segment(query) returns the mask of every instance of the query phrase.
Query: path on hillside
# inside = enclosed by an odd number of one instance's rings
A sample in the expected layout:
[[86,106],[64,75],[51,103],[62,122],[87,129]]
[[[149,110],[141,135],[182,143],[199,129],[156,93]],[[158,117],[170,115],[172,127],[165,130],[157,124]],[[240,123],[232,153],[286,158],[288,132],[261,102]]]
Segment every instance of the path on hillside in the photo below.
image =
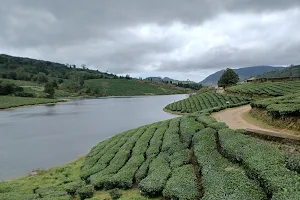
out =
[[212,118],[213,116],[217,121],[224,122],[232,129],[245,129],[249,131],[261,134],[273,136],[282,138],[286,138],[300,141],[300,137],[298,136],[288,134],[283,132],[284,131],[278,131],[275,127],[273,130],[265,128],[260,127],[259,125],[253,124],[250,122],[245,120],[243,116],[245,113],[250,111],[251,110],[251,106],[249,105],[245,105],[247,106],[244,106],[228,109],[215,113],[212,114]]

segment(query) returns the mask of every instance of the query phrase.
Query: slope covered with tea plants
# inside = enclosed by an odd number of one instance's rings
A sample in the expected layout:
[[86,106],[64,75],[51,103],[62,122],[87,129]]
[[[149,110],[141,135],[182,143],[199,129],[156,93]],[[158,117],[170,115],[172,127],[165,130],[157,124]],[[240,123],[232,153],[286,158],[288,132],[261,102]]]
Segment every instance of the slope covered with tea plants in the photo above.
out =
[[142,199],[146,197],[164,197],[168,199],[193,200],[200,199],[229,199],[233,200],[248,199],[285,199],[296,200],[300,195],[300,168],[299,155],[289,155],[276,147],[246,135],[241,132],[228,129],[224,123],[216,122],[213,118],[203,115],[193,114],[144,126],[121,133],[101,142],[92,148],[84,160],[77,161],[73,166],[62,168],[57,168],[58,173],[52,171],[46,175],[42,173],[38,175],[0,183],[0,199],[10,200],[15,199],[49,199],[53,200],[76,199],[103,199],[101,195],[103,191],[118,188],[130,191],[137,187],[141,195],[134,198],[124,197],[120,199]]
[[296,131],[299,135],[300,127],[300,122],[299,118],[300,114],[300,93],[292,94],[279,97],[269,98],[257,101],[251,103],[252,109],[250,112],[250,115],[263,121],[271,125],[281,128],[287,128]]
[[241,94],[253,96],[253,95],[268,96],[281,96],[289,94],[296,93],[300,91],[300,81],[286,81],[284,82],[265,82],[261,83],[257,82],[239,85],[234,86],[227,88],[226,89],[227,92],[237,94]]
[[186,99],[172,103],[166,106],[165,108],[166,110],[178,112],[183,113],[191,113],[199,111],[203,111],[213,109],[220,109],[242,105],[249,103],[249,99],[248,98],[230,95],[215,93],[211,92],[207,92],[205,93],[193,95]]

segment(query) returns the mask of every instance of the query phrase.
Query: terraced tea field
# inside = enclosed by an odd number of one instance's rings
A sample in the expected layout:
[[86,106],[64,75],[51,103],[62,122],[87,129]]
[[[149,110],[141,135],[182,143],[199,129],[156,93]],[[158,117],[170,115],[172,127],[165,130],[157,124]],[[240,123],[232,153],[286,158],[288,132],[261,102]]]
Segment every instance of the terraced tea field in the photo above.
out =
[[276,96],[282,96],[284,95],[296,93],[300,91],[300,81],[288,81],[284,82],[273,82],[255,83],[251,83],[240,85],[235,86],[227,88],[226,89],[227,92],[234,93],[250,95],[255,95]]
[[299,93],[297,94],[287,95],[285,96],[273,98],[266,99],[258,101],[251,103],[252,108],[257,108],[267,110],[268,114],[276,118],[277,117],[284,117],[299,116],[300,114],[300,95]]
[[206,93],[193,95],[186,99],[170,104],[165,107],[166,110],[178,112],[183,113],[191,113],[199,111],[203,111],[213,109],[225,109],[223,108],[238,106],[243,105],[249,103],[249,99],[248,98],[230,95],[216,93],[208,92]]
[[[52,175],[42,176],[44,175],[31,176],[24,180],[6,182],[0,183],[0,199],[10,200],[15,199],[50,199],[54,200],[75,199],[88,199],[94,195],[93,199],[101,199],[99,191],[109,190],[114,188],[129,189],[138,187],[142,195],[150,197],[162,196],[168,199],[215,199],[238,199],[291,199],[299,199],[300,193],[300,158],[298,154],[290,155],[265,142],[259,142],[254,138],[230,129],[223,123],[216,122],[213,118],[203,115],[188,115],[182,117],[147,125],[121,133],[98,144],[89,152],[84,161],[75,163],[75,167],[56,169],[57,174],[52,170]],[[46,185],[22,184],[39,177],[43,176],[43,181],[48,183]],[[144,199],[140,197],[136,199]]]

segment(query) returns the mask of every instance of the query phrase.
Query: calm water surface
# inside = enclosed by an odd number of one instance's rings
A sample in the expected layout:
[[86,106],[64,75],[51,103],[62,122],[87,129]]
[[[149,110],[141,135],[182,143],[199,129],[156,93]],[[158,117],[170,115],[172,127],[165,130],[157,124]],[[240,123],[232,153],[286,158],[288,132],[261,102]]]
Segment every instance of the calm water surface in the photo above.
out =
[[90,99],[75,100],[53,106],[39,106],[0,111],[0,180],[4,180],[26,175],[33,170],[39,168],[48,168],[52,166],[60,165],[73,160],[82,155],[86,154],[97,143],[117,133],[146,124],[176,117],[175,115],[166,113],[161,109],[168,104],[186,98],[186,95],[172,95],[168,96],[162,96],[122,98],[112,98]]

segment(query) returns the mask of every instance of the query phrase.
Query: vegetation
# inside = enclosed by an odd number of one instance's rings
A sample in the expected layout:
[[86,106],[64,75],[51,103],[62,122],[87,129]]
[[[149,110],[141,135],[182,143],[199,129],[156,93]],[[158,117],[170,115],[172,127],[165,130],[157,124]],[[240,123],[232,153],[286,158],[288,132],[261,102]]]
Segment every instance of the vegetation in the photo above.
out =
[[258,78],[284,78],[289,77],[291,78],[296,77],[300,77],[300,65],[292,65],[289,67],[284,69],[268,72],[258,76]]
[[258,101],[251,103],[252,108],[255,108],[262,109],[266,110],[268,114],[275,118],[285,117],[298,116],[300,115],[300,94],[298,93],[299,94],[286,95],[286,96],[271,98],[266,99]]
[[211,109],[216,108],[220,109],[230,107],[246,104],[249,102],[249,99],[242,97],[235,96],[216,93],[208,92],[206,93],[205,93],[193,95],[186,99],[179,101],[173,103],[166,106],[165,108],[166,110],[178,112],[183,113],[191,113],[199,111],[203,111]]
[[300,91],[300,81],[287,81],[283,82],[269,82],[259,83],[257,82],[234,86],[226,89],[227,92],[239,94],[245,94],[251,96],[259,95],[262,96],[281,96],[298,92]]
[[[17,85],[23,88],[28,93],[35,97],[44,97],[53,98],[55,93],[58,96],[123,96],[146,95],[180,94],[189,92],[186,88],[178,87],[172,84],[166,83],[157,83],[131,78],[128,74],[124,77],[89,69],[84,65],[77,67],[76,65],[55,63],[48,61],[44,61],[26,58],[15,57],[1,54],[0,57],[0,78]],[[55,90],[53,91],[51,84]],[[44,86],[46,87],[44,91]]]
[[0,183],[0,199],[8,200],[15,199],[106,199],[110,196],[114,199],[121,197],[120,199],[147,199],[147,197],[163,197],[172,199],[193,200],[201,198],[206,199],[291,199],[298,199],[300,189],[298,184],[300,180],[299,169],[299,157],[295,155],[290,155],[275,147],[251,137],[228,129],[223,123],[218,123],[208,116],[195,114],[189,115],[144,126],[121,133],[97,144],[84,159],[80,159],[64,167],[55,168],[48,171],[38,171],[38,174],[10,181]]
[[27,106],[43,104],[51,104],[59,102],[63,102],[63,100],[54,99],[38,98],[23,97],[7,96],[0,96],[0,109],[6,109],[16,107]]
[[221,87],[226,88],[224,87],[231,86],[237,84],[238,80],[239,82],[239,77],[232,69],[228,68],[224,71],[224,72],[220,78],[218,82],[218,86]]
[[294,183],[300,182],[300,176],[297,172],[289,170],[285,165],[285,156],[283,152],[276,148],[270,145],[263,143],[258,143],[255,139],[240,133],[236,133],[229,129],[224,129],[219,131],[219,138],[220,142],[221,150],[224,156],[225,156],[234,162],[237,162],[243,164],[249,177],[257,180],[263,188],[267,195],[275,199],[295,199],[299,198],[300,194],[300,185]]

